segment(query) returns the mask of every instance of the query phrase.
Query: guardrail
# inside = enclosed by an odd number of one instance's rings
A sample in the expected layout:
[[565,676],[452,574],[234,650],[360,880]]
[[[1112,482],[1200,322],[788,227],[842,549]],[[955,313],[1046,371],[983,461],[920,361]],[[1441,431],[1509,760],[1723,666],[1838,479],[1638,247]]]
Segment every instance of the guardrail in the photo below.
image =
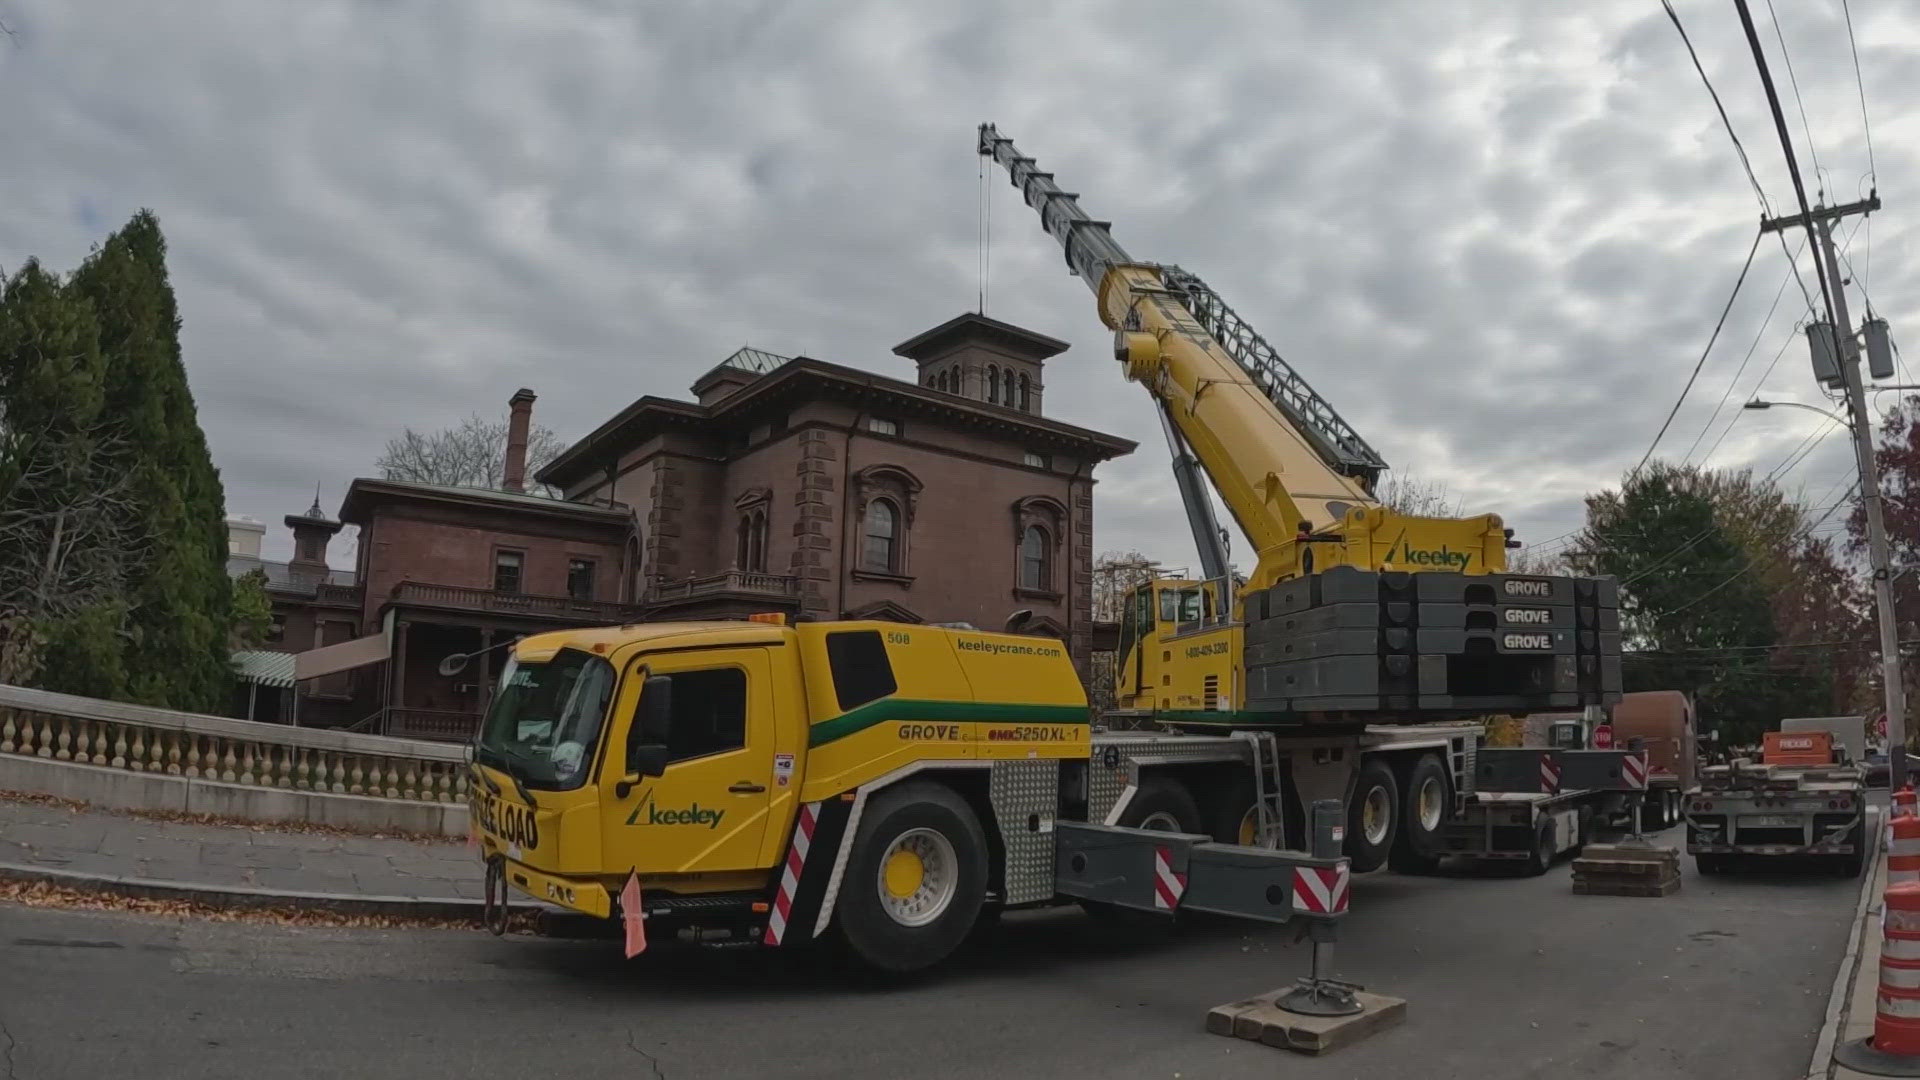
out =
[[433,804],[465,803],[468,778],[468,747],[450,744],[290,726],[172,711],[0,684],[0,753],[132,772],[261,788],[394,799]]

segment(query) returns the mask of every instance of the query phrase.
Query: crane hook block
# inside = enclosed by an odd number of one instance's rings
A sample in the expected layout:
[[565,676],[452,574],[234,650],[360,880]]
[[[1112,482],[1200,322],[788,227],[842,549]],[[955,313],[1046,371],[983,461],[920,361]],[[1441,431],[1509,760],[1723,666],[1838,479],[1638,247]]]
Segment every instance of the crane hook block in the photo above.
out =
[[1120,330],[1115,333],[1114,348],[1115,358],[1125,366],[1127,379],[1138,382],[1146,382],[1158,368],[1160,359],[1160,344],[1158,338],[1151,332],[1128,330]]

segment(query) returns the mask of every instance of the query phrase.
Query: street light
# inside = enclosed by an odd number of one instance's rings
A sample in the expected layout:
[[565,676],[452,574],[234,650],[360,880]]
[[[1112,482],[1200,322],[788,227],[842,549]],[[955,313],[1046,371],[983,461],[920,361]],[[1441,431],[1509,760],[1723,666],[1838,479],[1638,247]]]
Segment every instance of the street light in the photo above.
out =
[[1743,407],[1752,410],[1764,410],[1776,407],[1793,407],[1816,413],[1845,428],[1851,429],[1851,423],[1835,414],[1802,403],[1786,401],[1775,402],[1755,398],[1745,403]]

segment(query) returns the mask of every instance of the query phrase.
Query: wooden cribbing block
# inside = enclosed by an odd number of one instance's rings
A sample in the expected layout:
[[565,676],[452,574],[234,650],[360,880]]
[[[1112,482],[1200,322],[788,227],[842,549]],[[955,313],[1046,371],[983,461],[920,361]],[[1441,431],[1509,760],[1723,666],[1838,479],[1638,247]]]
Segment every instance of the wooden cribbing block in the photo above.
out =
[[1355,996],[1363,1011],[1349,1016],[1327,1017],[1296,1014],[1276,1006],[1275,999],[1287,993],[1284,989],[1210,1010],[1205,1024],[1209,1033],[1229,1036],[1318,1056],[1401,1022],[1406,1014],[1405,1000],[1357,991]]

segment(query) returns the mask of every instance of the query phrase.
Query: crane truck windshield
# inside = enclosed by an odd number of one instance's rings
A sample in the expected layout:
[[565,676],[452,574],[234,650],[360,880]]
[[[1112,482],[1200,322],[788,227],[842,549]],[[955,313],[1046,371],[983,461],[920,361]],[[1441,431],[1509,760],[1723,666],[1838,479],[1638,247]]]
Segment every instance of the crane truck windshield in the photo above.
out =
[[563,648],[549,661],[534,664],[510,657],[502,674],[500,685],[483,723],[475,758],[482,764],[498,768],[533,788],[568,790],[580,787],[586,780],[604,724],[615,679],[614,669],[603,659],[586,652]]

